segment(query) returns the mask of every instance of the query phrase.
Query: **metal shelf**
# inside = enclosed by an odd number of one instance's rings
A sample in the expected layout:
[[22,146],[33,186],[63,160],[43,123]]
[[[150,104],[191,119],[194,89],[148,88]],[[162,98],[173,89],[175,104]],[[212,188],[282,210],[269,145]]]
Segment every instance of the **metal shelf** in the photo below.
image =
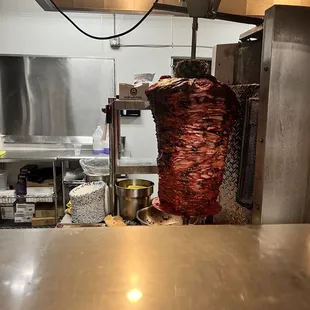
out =
[[140,100],[116,100],[115,102],[114,100],[115,110],[150,110],[150,104],[148,101]]
[[63,184],[68,187],[78,186],[84,184],[85,182],[85,180],[77,180],[69,181],[63,180]]
[[10,205],[15,203],[17,200],[21,201],[25,201],[22,203],[33,203],[46,202],[51,203],[56,201],[56,196],[54,192],[53,194],[44,196],[37,195],[39,196],[33,195],[24,195],[4,196],[0,196],[0,206]]

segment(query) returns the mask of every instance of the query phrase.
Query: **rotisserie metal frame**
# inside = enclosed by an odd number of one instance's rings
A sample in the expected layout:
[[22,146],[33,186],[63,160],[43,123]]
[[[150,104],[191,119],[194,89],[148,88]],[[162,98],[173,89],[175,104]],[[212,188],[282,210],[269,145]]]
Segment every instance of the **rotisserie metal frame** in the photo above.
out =
[[[256,78],[259,66],[260,77],[258,83],[260,84],[255,163],[255,170],[251,178],[255,178],[252,217],[252,224],[277,224],[310,222],[310,144],[309,140],[310,124],[309,93],[310,67],[310,37],[307,30],[310,25],[310,8],[295,6],[288,6],[276,5],[266,11],[264,26],[255,29],[240,37],[241,41],[237,44],[221,45],[215,49],[213,74],[219,79],[229,84],[248,84],[250,80]],[[242,42],[250,39],[254,35],[256,42]],[[228,172],[231,168],[231,162],[227,163]],[[232,201],[228,207],[233,207],[236,201]],[[261,54],[261,63],[256,57]],[[249,45],[242,49],[243,44]],[[247,72],[240,75],[244,70]]]

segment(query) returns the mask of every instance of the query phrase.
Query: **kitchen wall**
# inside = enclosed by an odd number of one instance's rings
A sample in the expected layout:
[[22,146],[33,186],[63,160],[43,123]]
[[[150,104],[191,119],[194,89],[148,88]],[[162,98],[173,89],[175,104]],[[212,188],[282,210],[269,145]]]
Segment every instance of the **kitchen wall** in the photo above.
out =
[[[111,49],[109,41],[96,41],[88,38],[81,34],[58,13],[54,12],[44,12],[34,0],[0,0],[0,54],[23,54],[61,56],[96,57],[111,57],[116,59],[116,82],[131,82],[135,73],[149,72],[156,73],[156,80],[161,75],[171,73],[171,57],[190,56],[191,31],[191,22],[190,18],[151,15],[138,29],[121,39],[121,48],[117,50]],[[122,134],[127,136],[127,146],[133,156],[146,157],[155,157],[157,152],[154,125],[151,115],[149,111],[143,111],[140,118],[123,120]],[[200,20],[198,39],[198,57],[212,58],[212,47],[217,44],[237,42],[240,34],[251,27],[247,25],[220,21]],[[87,13],[70,13],[70,17],[85,30],[95,35],[102,36],[113,34],[114,28],[113,15]],[[126,30],[136,23],[142,17],[133,15],[117,15],[115,27],[117,33]],[[92,102],[85,102],[86,105]],[[87,121],[87,114],[84,119]]]

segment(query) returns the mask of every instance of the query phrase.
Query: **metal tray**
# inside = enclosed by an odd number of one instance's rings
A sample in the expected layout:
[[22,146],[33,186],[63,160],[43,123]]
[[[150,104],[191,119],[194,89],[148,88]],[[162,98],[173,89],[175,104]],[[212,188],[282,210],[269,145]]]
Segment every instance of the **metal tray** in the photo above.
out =
[[183,222],[182,217],[178,216],[172,215],[167,214],[162,211],[159,210],[152,206],[141,209],[141,210],[138,211],[136,216],[139,222],[143,225],[150,226],[154,225],[165,226],[179,226],[183,225]]

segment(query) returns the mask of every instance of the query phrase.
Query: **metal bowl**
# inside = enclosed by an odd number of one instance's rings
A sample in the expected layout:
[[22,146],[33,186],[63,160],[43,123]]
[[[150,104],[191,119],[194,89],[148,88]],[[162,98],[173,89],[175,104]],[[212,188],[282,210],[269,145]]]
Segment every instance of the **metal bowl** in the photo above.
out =
[[159,210],[152,206],[141,209],[141,210],[138,211],[136,217],[141,224],[143,225],[150,226],[154,225],[161,226],[182,226],[183,222],[182,217],[178,216],[172,215],[167,214],[162,211]]

